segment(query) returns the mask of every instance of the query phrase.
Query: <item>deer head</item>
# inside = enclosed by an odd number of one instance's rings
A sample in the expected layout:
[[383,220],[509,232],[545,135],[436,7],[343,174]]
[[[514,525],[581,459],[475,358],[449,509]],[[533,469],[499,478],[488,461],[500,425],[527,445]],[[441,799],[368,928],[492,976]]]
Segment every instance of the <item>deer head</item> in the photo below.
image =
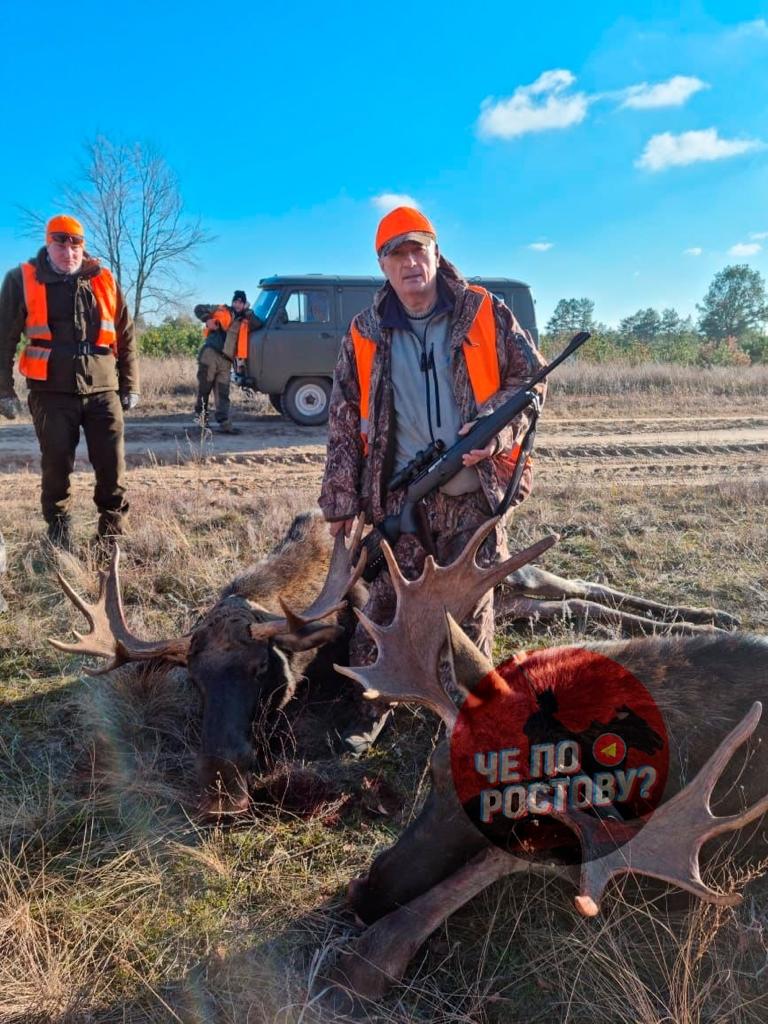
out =
[[198,767],[201,790],[200,808],[204,814],[239,813],[248,808],[250,773],[274,723],[275,713],[290,699],[296,686],[295,659],[310,656],[315,649],[340,637],[344,630],[336,621],[336,614],[345,607],[345,597],[356,584],[364,568],[365,552],[356,557],[363,525],[361,517],[349,542],[337,535],[323,589],[309,607],[298,613],[281,600],[283,616],[275,615],[239,592],[236,580],[188,634],[166,640],[148,641],[134,636],[125,622],[119,583],[119,549],[116,545],[108,571],[101,571],[99,595],[93,604],[80,597],[60,574],[58,581],[67,595],[91,625],[87,635],[76,634],[76,642],[50,641],[58,650],[108,659],[108,665],[85,671],[98,676],[130,662],[160,660],[185,667],[203,698],[202,736]]

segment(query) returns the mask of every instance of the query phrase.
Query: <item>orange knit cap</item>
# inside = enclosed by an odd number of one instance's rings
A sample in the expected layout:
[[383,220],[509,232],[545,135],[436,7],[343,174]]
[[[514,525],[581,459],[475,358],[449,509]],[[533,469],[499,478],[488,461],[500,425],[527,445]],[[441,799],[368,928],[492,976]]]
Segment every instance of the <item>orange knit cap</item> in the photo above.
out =
[[48,222],[46,228],[46,241],[50,241],[52,233],[56,232],[60,232],[73,235],[78,235],[84,239],[84,230],[82,224],[75,218],[71,216],[62,214],[52,217]]
[[414,234],[418,236],[426,234],[436,240],[436,231],[427,217],[417,209],[410,207],[402,206],[394,209],[385,215],[379,223],[374,244],[378,255],[387,255],[381,250],[394,240],[403,241],[405,236]]

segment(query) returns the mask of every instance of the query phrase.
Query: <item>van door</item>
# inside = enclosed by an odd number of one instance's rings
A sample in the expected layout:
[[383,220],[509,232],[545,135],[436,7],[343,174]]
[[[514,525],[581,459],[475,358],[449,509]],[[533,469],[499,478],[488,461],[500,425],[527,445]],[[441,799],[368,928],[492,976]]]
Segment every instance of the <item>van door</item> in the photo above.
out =
[[319,286],[285,286],[265,337],[260,389],[270,393],[282,393],[288,381],[297,376],[317,376],[332,377],[341,337],[338,325],[337,297],[332,287]]
[[354,286],[345,286],[341,292],[341,320],[340,324],[343,332],[347,330],[355,315],[372,305],[375,293],[381,285],[376,282],[370,285]]

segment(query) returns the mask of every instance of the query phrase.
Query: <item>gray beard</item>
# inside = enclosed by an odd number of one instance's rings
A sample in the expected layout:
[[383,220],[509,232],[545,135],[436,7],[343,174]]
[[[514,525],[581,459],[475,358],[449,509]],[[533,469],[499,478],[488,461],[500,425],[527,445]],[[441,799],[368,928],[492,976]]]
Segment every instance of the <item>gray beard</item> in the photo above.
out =
[[73,271],[62,270],[55,265],[48,252],[46,252],[46,259],[51,270],[56,274],[60,276],[67,276],[65,277],[73,276],[78,273],[82,266]]

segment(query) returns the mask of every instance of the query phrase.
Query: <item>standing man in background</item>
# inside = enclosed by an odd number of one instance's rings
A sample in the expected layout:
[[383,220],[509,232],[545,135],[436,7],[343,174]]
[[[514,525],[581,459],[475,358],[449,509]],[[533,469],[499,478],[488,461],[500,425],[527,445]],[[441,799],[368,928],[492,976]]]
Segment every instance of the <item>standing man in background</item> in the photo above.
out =
[[40,447],[42,476],[41,503],[50,542],[65,549],[72,548],[71,479],[81,426],[85,435],[89,458],[95,473],[94,501],[99,511],[98,537],[108,540],[122,533],[127,510],[123,410],[135,408],[139,401],[139,371],[132,318],[111,272],[86,253],[83,227],[75,217],[60,214],[47,222],[45,245],[35,257],[6,273],[0,292],[0,415],[13,420],[22,409],[14,388],[13,362],[22,334],[27,338],[19,357],[19,370],[27,382],[29,407]]
[[194,315],[205,324],[204,334],[205,340],[198,356],[198,393],[195,406],[195,412],[202,426],[208,426],[210,421],[209,404],[211,393],[215,394],[215,418],[219,431],[226,434],[239,434],[240,430],[232,425],[230,410],[230,393],[232,369],[236,360],[247,359],[249,333],[255,318],[250,310],[245,291],[235,290],[231,306],[201,304],[194,307]]

